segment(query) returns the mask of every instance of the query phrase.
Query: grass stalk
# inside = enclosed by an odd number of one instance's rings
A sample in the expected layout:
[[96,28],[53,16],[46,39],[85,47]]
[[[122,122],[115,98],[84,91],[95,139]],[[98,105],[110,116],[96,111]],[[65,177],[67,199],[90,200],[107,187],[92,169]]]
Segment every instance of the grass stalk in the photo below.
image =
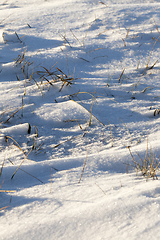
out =
[[[14,116],[16,113],[19,112],[23,107],[20,108],[10,115],[10,117],[4,122],[5,125],[11,118],[14,117]],[[3,122],[2,122],[3,123]]]
[[132,143],[132,137],[130,132],[126,124],[125,124],[121,118],[120,119],[126,128],[130,136],[131,140],[131,145]]
[[147,62],[146,67],[143,73],[143,75],[144,75],[146,71],[148,68],[148,67],[152,53],[156,43],[158,43],[156,42],[160,40],[158,40],[160,37],[160,35],[157,40],[156,38],[152,48]]
[[82,44],[78,38],[76,36],[70,28],[70,30],[71,32],[75,38],[79,43],[82,47]]
[[89,148],[89,143],[88,141],[87,152],[85,160],[81,174],[80,178],[78,183],[80,183],[81,180],[83,175],[84,171],[87,161],[88,154]]
[[152,154],[151,148],[149,152],[148,145],[148,134],[147,137],[147,146],[145,156],[143,160],[137,152],[137,154],[139,158],[139,161],[135,160],[129,146],[128,148],[134,164],[133,166],[137,173],[138,175],[138,172],[141,172],[144,177],[148,180],[148,178],[158,179],[157,175],[156,173],[159,168],[160,162],[159,163],[160,154],[157,159],[154,151]]
[[22,161],[17,168],[13,174],[11,178],[12,180],[18,170],[26,159],[27,159],[28,156],[32,150],[32,148]]
[[111,147],[113,147],[113,138],[111,125],[109,121],[110,120],[107,120],[109,124],[111,136]]
[[124,68],[118,80],[119,84],[121,80],[121,84],[122,83],[121,79],[124,73],[125,69],[126,68]]
[[92,113],[83,106],[77,102],[72,99],[71,101],[75,102],[77,104],[83,108],[93,116],[98,122],[104,126],[106,125],[100,121],[95,115],[92,114],[94,113]]

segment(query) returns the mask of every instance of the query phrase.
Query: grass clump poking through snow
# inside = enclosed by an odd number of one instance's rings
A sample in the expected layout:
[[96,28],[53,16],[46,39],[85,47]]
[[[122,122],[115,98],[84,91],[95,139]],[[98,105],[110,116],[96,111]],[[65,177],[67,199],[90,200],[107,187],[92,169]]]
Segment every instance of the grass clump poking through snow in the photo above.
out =
[[49,69],[45,68],[47,67],[41,67],[45,70],[43,71],[37,71],[37,73],[40,77],[41,81],[42,84],[44,80],[45,81],[48,81],[46,82],[52,86],[54,86],[55,83],[62,83],[61,87],[59,91],[60,92],[66,84],[66,86],[67,86],[72,84],[74,79],[74,75],[73,77],[69,76],[66,75],[62,70],[57,67],[56,70],[57,71],[51,71],[52,69],[57,63],[56,63]]
[[[31,56],[29,57],[26,56],[26,53],[27,49],[24,49],[22,48],[21,52],[17,57],[15,60],[14,58],[16,66],[19,65],[20,65],[25,79],[26,78],[28,79],[29,77],[29,72],[28,74],[29,67],[34,63],[30,61]],[[19,78],[17,75],[17,79]]]
[[157,158],[156,156],[154,150],[152,154],[151,148],[149,151],[148,146],[148,136],[147,139],[147,147],[144,159],[140,157],[140,156],[137,152],[138,158],[139,156],[139,161],[134,158],[130,148],[129,146],[128,148],[133,161],[133,165],[132,166],[136,171],[138,175],[138,172],[141,172],[143,176],[145,176],[147,180],[149,178],[158,179],[157,175],[157,171],[159,170],[160,161],[159,163],[160,154]]

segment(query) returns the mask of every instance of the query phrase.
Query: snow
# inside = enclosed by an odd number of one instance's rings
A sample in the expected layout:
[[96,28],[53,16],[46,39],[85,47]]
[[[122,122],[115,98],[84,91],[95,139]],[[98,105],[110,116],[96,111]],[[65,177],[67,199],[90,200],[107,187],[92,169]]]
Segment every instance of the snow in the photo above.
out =
[[[160,24],[160,2],[156,0],[123,0],[115,1],[67,0],[63,1],[43,0],[9,0],[0,2],[0,138],[0,181],[1,185],[0,194],[0,239],[96,239],[160,239],[160,193],[159,180],[147,179],[133,168],[134,163],[132,157],[138,162],[145,159],[147,148],[150,158],[159,161],[160,149],[159,143],[160,127],[159,109],[160,103],[159,68]],[[159,179],[159,169],[156,173]]]

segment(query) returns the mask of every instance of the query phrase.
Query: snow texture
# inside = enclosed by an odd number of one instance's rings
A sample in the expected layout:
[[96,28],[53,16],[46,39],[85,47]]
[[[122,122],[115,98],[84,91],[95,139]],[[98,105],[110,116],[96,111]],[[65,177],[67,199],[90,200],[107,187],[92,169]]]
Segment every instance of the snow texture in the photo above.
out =
[[[20,239],[93,240],[160,239],[160,193],[159,180],[148,179],[135,169],[133,159],[138,162],[145,159],[147,148],[152,160],[159,161],[160,149],[160,85],[159,81],[160,65],[159,61],[160,51],[160,0],[121,0],[117,1],[77,0],[63,0],[59,1],[49,0],[0,0],[0,7],[0,162],[0,239]],[[159,179],[159,169],[156,174]]]

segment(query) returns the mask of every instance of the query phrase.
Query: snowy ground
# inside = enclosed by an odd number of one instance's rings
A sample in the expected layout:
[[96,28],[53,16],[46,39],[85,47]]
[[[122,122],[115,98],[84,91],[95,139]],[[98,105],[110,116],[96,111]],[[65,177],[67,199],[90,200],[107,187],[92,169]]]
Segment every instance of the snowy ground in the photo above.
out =
[[159,180],[147,179],[139,172],[138,176],[132,166],[134,165],[129,149],[132,153],[135,160],[140,162],[140,158],[144,159],[147,147],[151,158],[159,161],[158,157],[160,153],[160,121],[159,114],[160,101],[159,64],[160,48],[160,0],[121,0],[117,1],[71,0],[56,1],[52,0],[15,0],[0,1],[0,153],[0,181],[1,185],[0,202],[0,239],[92,239],[160,239],[160,191]]

